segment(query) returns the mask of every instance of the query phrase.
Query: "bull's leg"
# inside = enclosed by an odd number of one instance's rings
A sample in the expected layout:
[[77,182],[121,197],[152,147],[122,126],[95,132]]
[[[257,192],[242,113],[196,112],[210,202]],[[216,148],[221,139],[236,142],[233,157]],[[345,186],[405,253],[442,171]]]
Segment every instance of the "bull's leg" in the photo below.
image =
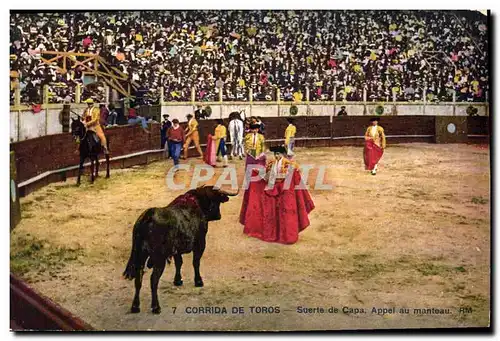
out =
[[205,234],[204,232],[202,237],[198,239],[193,250],[193,264],[195,275],[195,286],[198,287],[203,287],[204,285],[200,272],[199,267],[200,269],[200,261],[202,256],[205,249]]
[[131,309],[131,313],[139,313],[140,311],[140,292],[142,285],[142,281],[144,273],[144,268],[140,268],[137,272],[135,279],[135,293]]
[[147,253],[145,253],[141,255],[141,259],[134,265],[138,267],[135,279],[135,293],[131,309],[131,313],[139,313],[140,311],[140,292],[142,285],[142,281],[144,273],[144,266],[145,262],[148,257]]
[[182,286],[183,284],[182,276],[181,273],[181,269],[183,262],[182,255],[180,254],[176,254],[174,257],[176,271],[174,279],[174,285],[177,286]]
[[158,292],[158,284],[165,267],[166,259],[162,259],[164,260],[155,261],[153,269],[153,272],[151,276],[151,280],[152,302],[151,307],[153,315],[154,314],[158,314],[161,312],[161,308],[159,304],[157,290]]

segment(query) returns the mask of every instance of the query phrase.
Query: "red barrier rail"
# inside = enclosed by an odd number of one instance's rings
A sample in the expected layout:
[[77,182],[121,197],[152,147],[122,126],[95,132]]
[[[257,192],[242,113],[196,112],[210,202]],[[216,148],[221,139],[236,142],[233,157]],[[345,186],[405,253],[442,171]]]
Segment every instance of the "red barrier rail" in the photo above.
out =
[[58,305],[46,297],[36,292],[24,282],[11,273],[10,276],[10,312],[11,330],[16,331],[30,330],[35,331],[85,331],[94,330],[94,328],[85,322],[71,314],[70,312]]

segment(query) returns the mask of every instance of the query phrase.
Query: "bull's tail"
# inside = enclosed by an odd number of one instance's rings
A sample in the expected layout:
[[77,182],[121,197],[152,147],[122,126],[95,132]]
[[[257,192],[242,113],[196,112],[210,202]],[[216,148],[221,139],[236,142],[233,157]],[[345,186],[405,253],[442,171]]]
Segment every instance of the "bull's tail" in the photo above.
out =
[[145,258],[143,246],[144,238],[147,231],[147,226],[154,213],[154,209],[150,208],[144,212],[138,219],[135,224],[133,230],[132,245],[132,249],[130,257],[125,270],[123,273],[124,278],[130,280],[134,279],[137,275],[139,270],[145,265],[140,262],[145,262]]

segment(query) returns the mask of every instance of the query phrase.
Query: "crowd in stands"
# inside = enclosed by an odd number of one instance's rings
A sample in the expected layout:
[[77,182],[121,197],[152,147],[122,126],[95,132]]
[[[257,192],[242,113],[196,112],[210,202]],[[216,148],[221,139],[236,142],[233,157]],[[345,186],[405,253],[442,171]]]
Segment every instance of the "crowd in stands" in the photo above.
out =
[[[488,90],[488,36],[487,17],[478,12],[464,11],[256,11],[144,11],[29,13],[10,13],[10,48],[11,90],[19,83],[23,103],[40,103],[44,84],[49,86],[49,102],[64,102],[74,100],[76,84],[84,82],[82,67],[71,68],[65,75],[57,71],[58,60],[49,65],[40,61],[44,51],[71,51],[97,54],[128,76],[139,89],[136,94],[141,104],[158,104],[160,88],[164,88],[164,101],[190,101],[193,87],[196,101],[218,101],[221,96],[224,101],[248,101],[251,88],[254,101],[275,101],[278,88],[283,101],[303,101],[308,87],[310,100],[333,100],[362,101],[366,92],[366,101],[419,101],[425,92],[428,101],[452,101],[455,95],[457,101],[484,101]],[[94,89],[86,89],[81,99],[103,93],[103,86],[96,85]],[[85,57],[75,57],[82,62]]]

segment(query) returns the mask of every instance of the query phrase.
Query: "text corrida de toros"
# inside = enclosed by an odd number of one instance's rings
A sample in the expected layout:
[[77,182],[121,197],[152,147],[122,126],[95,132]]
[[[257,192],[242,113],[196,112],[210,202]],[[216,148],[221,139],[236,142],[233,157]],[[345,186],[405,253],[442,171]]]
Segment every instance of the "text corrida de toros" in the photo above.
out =
[[239,314],[249,313],[254,314],[280,314],[280,306],[271,306],[267,307],[263,306],[237,307],[231,307],[227,308],[223,306],[193,307],[189,306],[185,308],[185,314],[202,314],[206,315]]

